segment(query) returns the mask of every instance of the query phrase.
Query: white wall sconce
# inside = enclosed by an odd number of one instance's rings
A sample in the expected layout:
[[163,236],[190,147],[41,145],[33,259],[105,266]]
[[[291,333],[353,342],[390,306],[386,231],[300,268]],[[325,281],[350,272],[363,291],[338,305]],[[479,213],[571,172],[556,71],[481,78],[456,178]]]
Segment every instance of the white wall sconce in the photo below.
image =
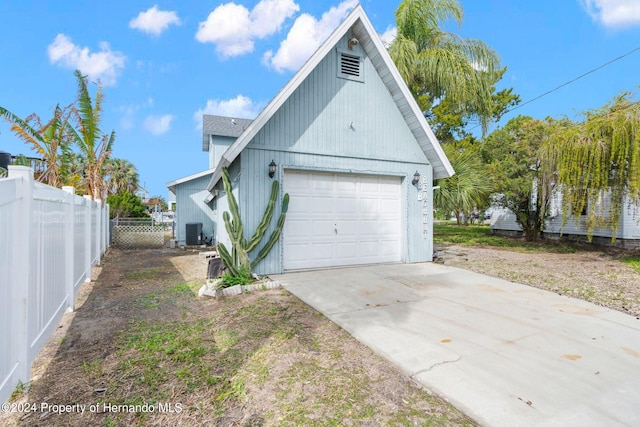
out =
[[418,171],[417,170],[413,176],[412,185],[416,186],[420,181],[420,175]]
[[274,161],[273,158],[271,162],[268,166],[269,166],[269,177],[272,178],[274,177],[276,170],[277,165]]

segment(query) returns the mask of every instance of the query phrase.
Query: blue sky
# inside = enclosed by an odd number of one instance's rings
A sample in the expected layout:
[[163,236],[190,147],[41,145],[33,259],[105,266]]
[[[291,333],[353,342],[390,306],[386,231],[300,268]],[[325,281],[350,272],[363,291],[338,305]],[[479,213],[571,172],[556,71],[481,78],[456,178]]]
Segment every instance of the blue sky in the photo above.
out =
[[[104,102],[103,131],[115,130],[117,135],[112,155],[134,162],[150,195],[167,195],[166,182],[205,170],[208,166],[208,154],[201,151],[201,114],[206,113],[251,118],[282,88],[313,50],[324,40],[356,2],[352,0],[235,0],[231,2],[207,1],[128,1],[124,2],[16,0],[0,1],[0,105],[22,117],[35,113],[48,120],[56,104],[67,105],[74,100],[77,85],[72,72],[78,68],[103,85]],[[446,28],[464,37],[480,39],[494,48],[508,69],[499,87],[513,87],[525,102],[605,63],[640,47],[640,0],[460,0],[466,14],[461,28],[449,23]],[[584,110],[599,108],[623,90],[636,92],[640,81],[640,50],[507,115],[499,125],[518,113],[541,118],[567,116],[576,120]],[[393,35],[394,12],[400,1],[364,0],[360,1],[377,31],[387,39]],[[0,122],[0,151],[30,155],[29,148],[11,134],[7,122]]]

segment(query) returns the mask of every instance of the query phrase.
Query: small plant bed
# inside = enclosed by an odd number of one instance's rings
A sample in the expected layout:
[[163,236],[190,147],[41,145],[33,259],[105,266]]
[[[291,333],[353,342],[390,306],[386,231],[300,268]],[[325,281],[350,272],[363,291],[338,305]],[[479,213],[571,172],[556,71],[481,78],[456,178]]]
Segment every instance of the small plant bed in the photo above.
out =
[[218,297],[236,295],[247,293],[259,290],[263,290],[272,289],[280,287],[279,283],[272,280],[267,276],[260,277],[251,275],[246,270],[241,269],[240,274],[235,276],[225,272],[222,276],[217,278],[208,280],[206,284],[199,289],[198,296]]

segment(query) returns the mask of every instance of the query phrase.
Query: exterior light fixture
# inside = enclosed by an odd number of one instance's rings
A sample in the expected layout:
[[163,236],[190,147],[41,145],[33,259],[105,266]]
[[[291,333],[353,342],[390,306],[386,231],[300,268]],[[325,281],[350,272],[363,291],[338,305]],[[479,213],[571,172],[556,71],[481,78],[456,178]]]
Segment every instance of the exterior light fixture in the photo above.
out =
[[269,177],[272,178],[274,177],[276,170],[277,165],[276,164],[273,159],[269,165]]
[[413,177],[412,184],[414,186],[418,184],[420,180],[420,175],[418,171],[416,171]]

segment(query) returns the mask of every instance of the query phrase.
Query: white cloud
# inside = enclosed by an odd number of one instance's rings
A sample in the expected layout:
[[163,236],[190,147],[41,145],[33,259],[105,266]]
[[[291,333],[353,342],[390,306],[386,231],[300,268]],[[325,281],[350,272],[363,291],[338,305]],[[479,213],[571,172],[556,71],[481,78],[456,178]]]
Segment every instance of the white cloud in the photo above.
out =
[[254,119],[260,112],[265,105],[261,103],[255,103],[249,98],[243,95],[239,95],[236,97],[231,99],[223,100],[213,99],[215,100],[208,99],[205,107],[197,110],[194,114],[194,119],[198,124],[197,128],[202,129],[202,118],[203,114],[218,115],[239,118]]
[[296,19],[287,36],[281,43],[278,50],[275,54],[271,51],[266,52],[262,59],[264,63],[279,72],[287,70],[295,71],[299,69],[304,63],[320,45],[335,29],[349,12],[358,4],[358,0],[345,0],[337,6],[332,7],[326,12],[322,16],[319,20],[312,16],[306,13],[301,15]]
[[581,2],[593,19],[603,24],[605,27],[618,28],[640,25],[640,2],[637,0],[581,0]]
[[121,129],[126,130],[130,130],[134,128],[136,123],[136,114],[141,110],[152,107],[154,102],[153,97],[147,97],[146,103],[136,104],[127,104],[119,106],[116,110],[117,112],[122,114],[119,124]]
[[379,35],[384,45],[387,47],[390,45],[397,36],[397,28],[392,26],[389,26],[385,31],[385,32]]
[[140,12],[136,18],[132,19],[129,23],[129,27],[133,29],[137,29],[141,31],[154,36],[158,36],[172,24],[177,25],[181,23],[180,19],[175,11],[163,11],[158,9],[157,5],[155,5],[144,12]]
[[262,0],[250,11],[244,6],[232,2],[219,5],[210,13],[206,21],[200,22],[195,38],[202,43],[214,43],[217,53],[226,58],[240,55],[252,52],[254,48],[254,40],[262,39],[280,30],[286,19],[291,17],[299,10],[299,6],[292,0]]
[[58,64],[70,69],[78,69],[84,74],[88,75],[91,80],[99,80],[106,86],[115,84],[117,76],[124,67],[126,56],[120,52],[112,51],[108,43],[104,42],[100,42],[100,51],[92,53],[86,46],[82,48],[74,44],[69,37],[63,34],[58,34],[54,40],[48,47],[48,54],[50,62],[54,64]]
[[166,114],[168,115],[157,116],[151,115],[146,117],[143,124],[145,129],[154,135],[161,135],[169,131],[171,124],[172,120],[174,119],[174,115]]

